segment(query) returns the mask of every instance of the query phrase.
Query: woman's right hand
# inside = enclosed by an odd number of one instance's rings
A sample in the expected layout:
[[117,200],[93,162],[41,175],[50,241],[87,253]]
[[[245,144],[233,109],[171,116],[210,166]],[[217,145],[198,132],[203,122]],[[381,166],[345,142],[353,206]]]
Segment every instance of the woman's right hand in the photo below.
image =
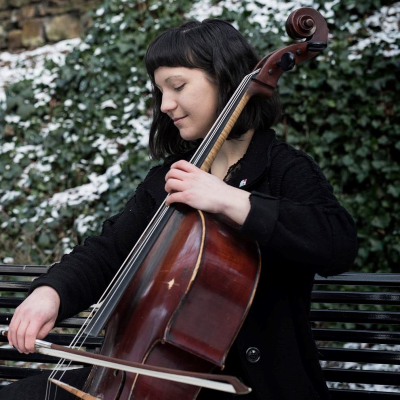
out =
[[60,305],[60,299],[58,293],[52,288],[48,286],[40,286],[31,293],[16,309],[9,327],[8,336],[9,343],[22,353],[30,353],[34,352],[35,340],[44,338],[50,331],[53,327],[57,318]]

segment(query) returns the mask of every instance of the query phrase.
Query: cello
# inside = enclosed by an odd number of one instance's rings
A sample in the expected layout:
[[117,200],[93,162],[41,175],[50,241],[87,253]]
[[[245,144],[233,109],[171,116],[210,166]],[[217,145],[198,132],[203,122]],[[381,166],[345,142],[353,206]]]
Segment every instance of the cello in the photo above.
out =
[[[167,207],[164,202],[125,262],[113,283],[101,301],[102,305],[85,330],[86,334],[96,335],[107,325],[102,352],[105,356],[173,369],[208,372],[217,366],[222,368],[229,350],[245,318],[253,299],[260,273],[257,245],[239,235],[235,228],[205,213],[182,206]],[[208,171],[217,153],[249,99],[253,96],[271,96],[282,73],[293,68],[295,64],[316,56],[325,46],[328,33],[324,19],[314,10],[306,8],[293,12],[286,23],[288,32],[292,38],[308,38],[304,41],[267,55],[243,81],[191,160],[193,164],[204,170]],[[134,374],[119,373],[103,367],[95,367],[92,372],[83,391],[96,398],[109,399],[156,399],[195,398],[199,391],[198,387],[167,381],[158,382],[152,377]],[[240,250],[233,254],[233,249]]]

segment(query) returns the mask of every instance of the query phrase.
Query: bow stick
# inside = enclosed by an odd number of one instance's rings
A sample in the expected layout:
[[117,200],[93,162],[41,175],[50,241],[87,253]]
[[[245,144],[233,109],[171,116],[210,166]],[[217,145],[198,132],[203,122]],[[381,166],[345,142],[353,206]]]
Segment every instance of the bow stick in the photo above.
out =
[[[236,394],[247,394],[251,392],[251,389],[239,381],[236,377],[225,375],[217,375],[201,373],[196,373],[149,365],[127,361],[98,354],[94,354],[62,346],[41,340],[35,340],[35,352],[42,354],[98,366],[110,368],[127,372],[135,373],[176,382],[183,383]],[[77,390],[84,396],[88,395],[70,386],[57,381],[55,383],[69,391],[67,387]],[[7,336],[7,329],[0,332],[3,336]],[[81,397],[83,399],[97,399],[92,396],[90,397]],[[77,392],[72,392],[79,397]]]
[[58,386],[78,397],[84,400],[102,400],[97,397],[95,397],[76,388],[60,381],[58,380],[53,379],[49,378],[49,381]]

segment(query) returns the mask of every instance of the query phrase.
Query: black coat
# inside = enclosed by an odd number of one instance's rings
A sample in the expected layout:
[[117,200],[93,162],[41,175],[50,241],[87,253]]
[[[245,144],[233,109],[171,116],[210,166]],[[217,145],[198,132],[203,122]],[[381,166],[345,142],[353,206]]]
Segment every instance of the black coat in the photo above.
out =
[[[251,210],[240,232],[258,241],[261,249],[262,267],[260,282],[252,307],[227,359],[225,373],[239,375],[254,391],[242,399],[330,399],[319,364],[317,351],[311,333],[308,316],[314,274],[331,275],[347,270],[354,260],[357,248],[355,227],[351,218],[332,193],[332,188],[314,161],[307,155],[276,139],[273,131],[263,132],[256,131],[243,159],[229,169],[225,182],[229,184],[250,191]],[[153,168],[127,204],[123,212],[107,220],[100,236],[88,238],[82,246],[78,246],[50,269],[49,273],[33,282],[31,290],[42,285],[49,285],[59,293],[61,300],[59,319],[69,317],[96,302],[165,197],[164,179],[173,159],[163,165]],[[233,396],[202,390],[199,397],[225,399]]]

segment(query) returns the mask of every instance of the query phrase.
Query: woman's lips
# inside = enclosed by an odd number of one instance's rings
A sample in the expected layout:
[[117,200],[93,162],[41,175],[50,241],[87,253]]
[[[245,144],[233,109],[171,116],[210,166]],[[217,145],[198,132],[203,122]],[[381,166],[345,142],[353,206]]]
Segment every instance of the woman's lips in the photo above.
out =
[[174,118],[173,121],[175,125],[185,118],[186,118],[186,116],[182,116],[184,117]]

